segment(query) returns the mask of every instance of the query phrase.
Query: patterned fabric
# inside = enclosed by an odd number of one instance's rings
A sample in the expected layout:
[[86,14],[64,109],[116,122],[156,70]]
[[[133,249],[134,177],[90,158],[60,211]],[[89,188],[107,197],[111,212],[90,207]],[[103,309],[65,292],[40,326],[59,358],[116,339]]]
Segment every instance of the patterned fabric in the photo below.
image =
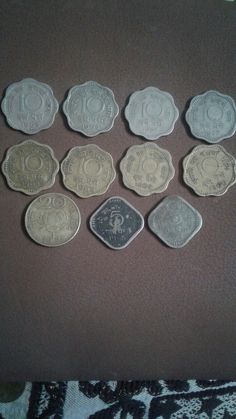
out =
[[0,419],[133,419],[236,419],[236,381],[202,380],[188,380],[184,381],[176,380],[157,380],[155,381],[85,381],[53,382],[27,383],[23,394],[16,401],[9,403],[0,403]]

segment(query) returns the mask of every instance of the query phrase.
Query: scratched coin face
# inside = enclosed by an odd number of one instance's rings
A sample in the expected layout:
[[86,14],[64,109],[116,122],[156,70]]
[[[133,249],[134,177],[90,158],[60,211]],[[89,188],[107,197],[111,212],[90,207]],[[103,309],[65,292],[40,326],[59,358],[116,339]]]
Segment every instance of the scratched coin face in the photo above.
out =
[[197,194],[201,196],[207,196],[211,195],[218,196],[223,195],[236,181],[236,159],[231,155],[220,145],[216,144],[217,145],[200,145],[194,148],[190,154],[186,156],[183,162],[184,178],[185,183],[191,187],[195,192]]
[[236,108],[234,100],[229,96],[220,93],[212,90],[204,93],[193,98],[187,111],[185,117],[193,135],[210,143],[217,143],[224,139],[231,137],[236,131]]
[[162,91],[155,87],[149,87],[131,94],[128,104],[125,109],[125,116],[129,124],[130,129],[134,134],[142,136],[148,140],[155,140],[161,137],[169,134],[173,131],[175,123],[179,115],[179,111],[175,105],[173,97],[169,93]]
[[115,179],[116,173],[114,168],[112,156],[101,148],[93,144],[89,145],[83,146],[78,146],[71,149],[61,165],[61,171],[63,175],[63,182],[66,188],[73,191],[79,196],[83,198],[91,197],[91,196],[104,194]]
[[171,248],[180,248],[186,245],[200,229],[202,225],[202,218],[198,211],[182,198],[178,196],[168,196],[151,212],[148,218],[148,225],[152,232]]
[[113,127],[115,118],[118,116],[119,109],[112,91],[108,88],[99,84],[94,81],[88,81],[86,83],[72,87],[69,92],[68,96],[63,105],[63,110],[67,118],[68,123],[71,129],[78,131],[89,137],[97,136],[100,133],[108,131]]
[[170,180],[174,177],[175,171],[172,163],[172,159],[170,153],[153,143],[147,143],[143,145],[136,145],[129,148],[127,153],[120,163],[120,167],[123,177],[123,181],[126,187],[133,190],[138,194],[144,196],[162,192],[167,189]]
[[2,171],[6,178],[8,184],[11,189],[22,192],[28,195],[32,195],[49,188],[54,184],[56,175],[59,169],[59,164],[54,155],[53,150],[49,146],[41,144],[33,140],[27,140],[19,144],[13,146],[8,149],[6,156],[2,164]]
[[54,247],[62,245],[73,239],[77,233],[79,229],[81,221],[80,213],[78,208],[74,201],[64,194],[56,193],[48,193],[38,197],[32,201],[27,210],[25,216],[25,226],[28,233],[32,240],[41,245],[50,247]]
[[140,233],[144,226],[144,220],[141,214],[130,204],[124,199],[120,197],[111,197],[101,205],[91,217],[90,220],[90,227],[93,233],[110,248],[118,250],[127,247],[130,242]]
[[53,124],[58,108],[58,103],[54,96],[51,88],[47,84],[28,78],[12,84],[7,88],[5,96],[1,104],[2,110],[6,117],[8,124],[13,128],[22,131],[27,134],[34,134],[40,131],[48,128]]

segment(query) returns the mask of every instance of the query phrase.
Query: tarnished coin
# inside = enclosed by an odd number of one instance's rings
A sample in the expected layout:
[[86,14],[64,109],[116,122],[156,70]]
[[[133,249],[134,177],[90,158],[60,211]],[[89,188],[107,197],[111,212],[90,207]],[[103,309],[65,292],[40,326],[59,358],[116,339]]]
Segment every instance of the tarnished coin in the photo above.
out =
[[68,96],[63,105],[63,110],[67,118],[68,123],[71,129],[78,131],[89,137],[97,136],[100,133],[108,131],[113,127],[115,119],[119,113],[119,109],[112,90],[93,81],[88,81],[86,83],[72,87],[69,91]]
[[118,196],[114,196],[105,201],[90,218],[90,227],[93,233],[110,248],[117,250],[125,248],[140,232],[144,226],[144,220],[142,215],[129,203],[124,199]]
[[236,131],[236,106],[234,100],[229,96],[225,95],[213,90],[211,90],[197,96],[192,99],[188,110],[186,113],[185,117],[193,135],[210,143],[217,143],[224,139],[231,137]]
[[25,389],[25,383],[23,382],[4,382],[6,383],[0,382],[0,403],[7,403],[12,402],[20,397],[23,393]]
[[231,155],[220,145],[199,145],[194,148],[190,154],[186,156],[183,162],[184,174],[184,182],[188,185],[195,191],[195,193],[201,196],[207,196],[212,195],[216,196],[223,195],[228,189],[231,186],[236,182],[236,159]]
[[47,193],[36,198],[31,202],[27,209],[25,216],[25,226],[29,235],[35,242],[44,246],[53,247],[62,245],[73,239],[77,233],[79,229],[81,221],[80,211],[74,201],[66,195],[58,193]]
[[13,128],[28,134],[34,134],[40,131],[48,128],[53,124],[58,108],[58,103],[54,96],[51,88],[47,84],[28,78],[12,84],[7,88],[5,96],[1,104],[2,110],[6,117],[8,124]]
[[27,140],[19,144],[13,146],[8,149],[6,156],[2,164],[2,171],[6,178],[8,184],[11,189],[22,192],[28,195],[32,195],[49,188],[54,184],[56,175],[59,170],[59,164],[54,155],[53,150],[49,146],[41,144],[33,140]]
[[63,182],[66,188],[73,191],[79,196],[83,198],[91,197],[91,196],[104,194],[115,179],[116,173],[114,168],[112,156],[107,152],[96,145],[92,144],[91,145],[81,146],[77,146],[71,149],[61,165],[61,171],[63,175]]
[[147,143],[143,145],[135,145],[129,148],[125,157],[120,161],[120,167],[123,177],[123,182],[127,188],[132,189],[138,194],[144,196],[162,192],[167,189],[170,180],[174,177],[175,171],[172,163],[172,159],[170,153],[153,143]]
[[168,196],[151,212],[148,218],[148,224],[153,233],[159,237],[164,243],[173,248],[180,248],[186,245],[200,229],[202,225],[202,218],[198,211],[182,198],[178,196]]
[[175,123],[178,120],[179,112],[175,105],[173,97],[169,93],[162,91],[155,87],[149,87],[131,94],[128,104],[125,109],[125,116],[129,124],[130,129],[134,134],[142,136],[148,140],[155,140],[161,137],[169,134],[173,131]]

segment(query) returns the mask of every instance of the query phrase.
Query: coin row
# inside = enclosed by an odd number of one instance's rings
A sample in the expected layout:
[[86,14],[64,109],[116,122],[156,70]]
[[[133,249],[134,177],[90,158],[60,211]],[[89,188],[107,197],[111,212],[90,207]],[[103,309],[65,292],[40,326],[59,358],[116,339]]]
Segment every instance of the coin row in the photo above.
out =
[[[33,134],[50,127],[53,123],[59,106],[51,88],[47,84],[28,78],[12,84],[7,88],[1,106],[9,125],[13,128],[28,134]],[[63,104],[63,110],[70,128],[87,136],[92,137],[111,129],[119,112],[119,108],[112,90],[94,81],[89,81],[83,84],[76,85],[70,89],[66,99]],[[125,109],[125,115],[131,131],[135,134],[143,137],[148,140],[155,140],[172,132],[179,116],[179,112],[171,95],[153,86],[135,92],[130,96],[129,101]],[[185,118],[193,135],[210,143],[217,143],[223,139],[231,137],[236,131],[236,108],[234,100],[230,96],[211,90],[193,98],[186,113]]]
[[[25,216],[25,224],[26,230],[31,238],[37,243],[46,246],[53,247],[62,245],[68,242],[74,238],[80,228],[81,220],[80,212],[74,201],[66,195],[58,193],[49,193],[40,196],[33,200],[28,207]],[[128,201],[123,198],[115,196],[108,199],[94,212],[89,221],[91,231],[104,243],[109,247],[116,250],[122,249],[128,246],[144,227],[144,219],[140,212],[131,205]],[[148,226],[153,233],[168,246],[174,248],[180,248],[186,245],[200,229],[202,225],[202,218],[198,211],[182,198],[178,196],[168,196],[149,214],[148,221]]]
[[[55,157],[52,148],[30,139],[9,148],[2,164],[2,171],[10,188],[28,195],[33,195],[51,187],[59,170],[59,163]],[[75,193],[78,197],[86,198],[96,195],[104,194],[114,180],[116,175],[112,157],[109,153],[94,144],[82,146],[77,146],[71,149],[61,164],[61,169],[64,186]],[[204,196],[213,195],[217,196],[222,195],[236,182],[236,159],[231,155],[221,145],[200,145],[195,147],[190,154],[183,159],[184,182],[193,189],[197,195]],[[153,143],[131,146],[120,162],[120,168],[125,186],[142,196],[147,196],[165,191],[175,173],[171,155],[168,151]]]

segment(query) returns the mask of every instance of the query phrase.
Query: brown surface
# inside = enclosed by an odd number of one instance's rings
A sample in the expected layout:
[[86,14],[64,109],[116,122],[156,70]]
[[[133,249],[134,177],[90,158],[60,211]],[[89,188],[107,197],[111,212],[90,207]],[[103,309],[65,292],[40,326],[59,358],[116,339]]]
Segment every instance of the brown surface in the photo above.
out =
[[[38,246],[27,237],[22,226],[22,214],[32,198],[8,189],[1,175],[1,230],[0,379],[10,380],[91,379],[212,378],[236,378],[236,325],[235,239],[236,235],[235,186],[222,197],[199,198],[182,183],[181,159],[195,146],[202,142],[190,137],[180,118],[172,134],[156,142],[171,152],[177,174],[165,193],[142,198],[123,187],[119,176],[105,195],[82,200],[63,188],[58,177],[52,191],[64,192],[76,201],[81,211],[82,223],[78,236],[67,245],[51,249]],[[235,28],[236,4],[219,0],[164,0],[60,1],[2,0],[0,82],[2,91],[8,84],[26,77],[32,77],[49,84],[60,103],[70,86],[93,79],[112,88],[122,112],[127,96],[135,90],[153,85],[171,93],[181,113],[190,97],[209,89],[216,89],[236,98],[235,57],[236,32]],[[129,247],[121,251],[113,251],[104,246],[88,229],[86,222],[91,213],[109,196],[121,195],[145,215],[167,194],[178,194],[195,206],[202,215],[204,223],[202,230],[186,247],[176,250],[167,248],[145,228]],[[142,139],[130,134],[121,115],[110,132],[89,140],[68,128],[59,113],[52,128],[35,135],[34,139],[53,147],[56,157],[61,160],[70,147],[94,142],[109,152],[117,163],[129,146],[143,143]],[[9,128],[1,116],[0,121],[1,157],[8,147],[29,137]],[[222,143],[226,150],[236,156],[236,136]]]

